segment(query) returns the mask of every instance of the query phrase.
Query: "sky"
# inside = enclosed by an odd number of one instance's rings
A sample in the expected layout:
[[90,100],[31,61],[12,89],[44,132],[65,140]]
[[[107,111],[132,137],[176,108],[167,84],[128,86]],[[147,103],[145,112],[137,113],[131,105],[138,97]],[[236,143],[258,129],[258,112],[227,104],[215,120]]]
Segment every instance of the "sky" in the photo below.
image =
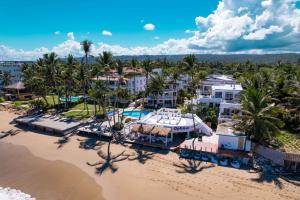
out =
[[300,52],[300,0],[183,0],[112,0],[108,1],[98,0],[21,0],[0,0],[0,60],[35,60],[43,54],[54,51],[60,56],[64,57],[71,53],[77,56],[82,56],[82,50],[79,43],[86,39],[93,41],[93,45],[91,54],[95,56],[104,51],[110,51],[115,55],[158,55],[175,54],[206,53],[218,54],[235,53],[273,53]]

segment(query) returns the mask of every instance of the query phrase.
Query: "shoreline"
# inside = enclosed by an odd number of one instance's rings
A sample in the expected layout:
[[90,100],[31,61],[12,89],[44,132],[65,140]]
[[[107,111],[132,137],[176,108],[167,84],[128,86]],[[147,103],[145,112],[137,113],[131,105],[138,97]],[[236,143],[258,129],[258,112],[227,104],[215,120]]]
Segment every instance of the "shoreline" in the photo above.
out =
[[[94,163],[103,160],[97,155],[97,151],[91,149],[79,148],[81,142],[88,144],[94,144],[93,139],[78,136],[74,136],[64,143],[57,144],[61,138],[47,135],[42,133],[33,132],[29,130],[23,130],[17,135],[4,138],[0,142],[9,143],[26,147],[34,156],[51,161],[62,161],[74,165],[91,177],[97,185],[101,186],[103,197],[108,200],[136,200],[171,199],[190,200],[229,199],[233,200],[248,199],[290,199],[297,200],[300,195],[299,188],[280,179],[283,189],[278,188],[275,184],[274,180],[259,180],[259,174],[254,173],[250,173],[244,170],[240,170],[216,166],[212,167],[204,162],[200,163],[189,163],[183,159],[179,159],[177,154],[170,152],[160,152],[159,150],[148,148],[145,150],[131,148],[131,145],[124,146],[113,144],[111,146],[111,153],[113,156],[124,152],[130,156],[125,160],[113,163],[113,170],[109,167],[105,168],[104,172],[100,175],[95,173],[97,168],[103,167],[103,164],[96,167],[87,166],[86,162]],[[14,114],[0,111],[0,130],[16,129],[13,124],[8,124],[15,116]],[[96,147],[102,151],[103,155],[107,155],[107,142],[100,141]],[[192,167],[197,170],[191,171]]]
[[3,142],[0,142],[0,160],[6,160],[0,164],[0,186],[4,188],[12,188],[17,189],[32,196],[33,198],[47,200],[57,199],[66,200],[76,200],[87,199],[96,200],[100,199],[104,200],[101,193],[102,189],[95,182],[92,178],[79,168],[63,161],[50,161],[34,156],[26,147]]

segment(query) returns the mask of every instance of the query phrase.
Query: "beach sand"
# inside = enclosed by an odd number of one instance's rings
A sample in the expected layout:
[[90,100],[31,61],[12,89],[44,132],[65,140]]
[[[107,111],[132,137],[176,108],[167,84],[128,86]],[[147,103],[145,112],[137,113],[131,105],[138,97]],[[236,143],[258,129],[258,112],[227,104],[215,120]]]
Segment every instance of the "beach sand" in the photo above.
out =
[[[104,160],[97,155],[97,150],[90,150],[83,148],[79,148],[80,141],[84,141],[93,144],[94,140],[76,136],[71,137],[68,141],[57,142],[62,138],[26,130],[15,136],[10,136],[5,138],[0,141],[3,145],[11,144],[24,147],[30,151],[34,156],[48,161],[52,161],[53,165],[57,165],[61,162],[76,166],[95,180],[96,185],[101,186],[104,198],[108,200],[150,200],[157,199],[190,200],[199,199],[203,200],[220,199],[224,200],[229,199],[233,200],[264,199],[289,199],[300,200],[300,189],[297,187],[279,178],[260,177],[258,173],[250,173],[245,170],[240,170],[216,166],[214,167],[207,163],[193,162],[189,163],[183,159],[179,159],[177,154],[170,152],[160,152],[156,150],[152,152],[135,149],[129,146],[125,146],[114,144],[111,145],[111,153],[113,157],[123,152],[125,154],[113,160],[120,159],[120,162],[114,162],[112,166],[108,163],[94,167],[88,166],[86,162],[92,163]],[[16,115],[6,112],[0,112],[0,130],[8,130],[12,128],[16,129],[13,124],[9,124]],[[18,179],[17,176],[10,176],[11,184],[10,185],[34,196],[40,191],[27,191],[17,187],[21,186],[12,183]],[[107,142],[101,142],[98,147],[102,151],[101,156],[104,157],[107,155]],[[0,180],[5,172],[9,166],[0,169]],[[47,177],[39,179],[41,183],[47,182]],[[10,166],[16,167],[18,161],[13,161]],[[66,194],[63,188],[62,191],[57,191],[62,195]],[[125,161],[120,158],[126,158],[125,155],[130,156]],[[70,177],[65,181],[72,182],[72,178]],[[78,184],[81,191],[86,190]],[[5,187],[9,185],[2,185],[1,180],[0,186]],[[101,174],[98,173],[103,170]]]

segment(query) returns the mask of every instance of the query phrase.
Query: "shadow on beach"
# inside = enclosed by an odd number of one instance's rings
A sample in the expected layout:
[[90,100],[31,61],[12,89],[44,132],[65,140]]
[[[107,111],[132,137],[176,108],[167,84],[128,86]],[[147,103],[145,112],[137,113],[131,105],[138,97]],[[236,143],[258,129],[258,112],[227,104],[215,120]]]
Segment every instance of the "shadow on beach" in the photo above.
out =
[[128,159],[130,156],[128,153],[127,155],[125,150],[117,154],[113,155],[111,151],[111,145],[112,141],[109,141],[107,148],[107,153],[105,153],[101,150],[98,151],[97,154],[101,159],[100,161],[93,163],[87,162],[86,164],[93,167],[94,166],[100,166],[95,168],[95,173],[101,175],[106,171],[109,170],[113,173],[114,173],[118,170],[118,166],[115,163],[123,161]]
[[282,184],[281,176],[278,174],[273,174],[265,172],[260,172],[258,178],[255,178],[251,180],[254,181],[258,183],[274,183],[276,187],[280,188],[278,189],[283,189],[283,182]]
[[195,174],[200,172],[206,169],[211,168],[216,166],[213,164],[209,164],[205,162],[205,163],[201,161],[193,160],[184,160],[186,161],[182,161],[179,163],[173,163],[173,166],[177,167],[176,173],[184,173]]

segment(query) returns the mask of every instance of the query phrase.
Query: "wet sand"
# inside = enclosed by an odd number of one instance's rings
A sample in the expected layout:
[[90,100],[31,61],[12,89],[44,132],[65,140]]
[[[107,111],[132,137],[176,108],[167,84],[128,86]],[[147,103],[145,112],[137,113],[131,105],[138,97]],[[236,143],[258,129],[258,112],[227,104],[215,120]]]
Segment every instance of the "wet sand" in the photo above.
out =
[[[299,200],[300,194],[299,188],[279,178],[271,178],[261,177],[256,173],[250,173],[245,170],[239,170],[217,166],[213,167],[206,163],[189,163],[185,160],[180,160],[177,154],[169,152],[146,151],[131,148],[129,145],[125,147],[121,145],[111,144],[111,153],[112,157],[124,152],[123,156],[118,157],[115,161],[127,155],[128,159],[117,162],[100,164],[95,167],[88,166],[86,162],[92,163],[104,160],[98,156],[96,150],[85,148],[79,148],[81,142],[93,144],[94,140],[77,136],[73,136],[67,141],[59,144],[61,137],[56,137],[30,130],[25,130],[15,136],[5,138],[0,141],[0,143],[19,145],[27,148],[34,156],[51,161],[62,161],[73,165],[79,168],[95,180],[95,183],[101,187],[104,198],[108,200],[146,200],[161,199],[184,200],[224,200],[228,199],[232,200],[265,199],[267,200],[272,199],[281,200],[285,199]],[[8,123],[16,116],[10,113],[4,112],[0,112],[0,130],[8,130],[12,128],[16,129],[13,124]],[[101,142],[97,147],[103,153],[99,154],[103,157],[107,156],[107,142]],[[43,182],[45,178],[40,178]],[[65,194],[63,190],[61,194]],[[82,191],[86,189],[79,189]],[[103,170],[101,174],[99,172]]]
[[33,156],[30,151],[23,147],[1,142],[0,145],[0,158],[1,162],[0,167],[0,186],[5,187],[17,188],[25,192],[38,199],[49,200],[80,200],[84,199],[95,200],[103,199],[101,192],[101,187],[97,185],[93,179],[77,167],[62,161],[49,161]]

